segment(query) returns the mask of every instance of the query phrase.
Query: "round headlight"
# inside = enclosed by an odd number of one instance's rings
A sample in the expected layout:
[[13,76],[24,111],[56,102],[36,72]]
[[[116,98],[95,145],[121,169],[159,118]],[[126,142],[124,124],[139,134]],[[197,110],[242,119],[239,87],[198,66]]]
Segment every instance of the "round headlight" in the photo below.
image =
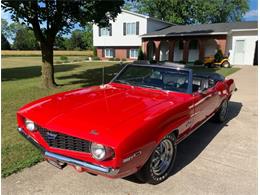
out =
[[92,143],[91,146],[91,152],[93,157],[98,160],[103,160],[105,158],[106,154],[106,150],[104,146],[102,144]]
[[26,119],[25,122],[26,127],[29,131],[33,131],[36,130],[34,122],[28,119]]

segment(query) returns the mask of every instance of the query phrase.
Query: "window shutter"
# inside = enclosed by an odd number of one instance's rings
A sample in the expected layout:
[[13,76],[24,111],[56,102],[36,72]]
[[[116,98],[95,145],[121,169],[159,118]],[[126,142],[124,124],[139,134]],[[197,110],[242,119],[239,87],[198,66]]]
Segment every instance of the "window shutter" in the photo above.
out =
[[139,22],[136,22],[136,35],[139,35]]
[[126,50],[127,54],[127,58],[129,58],[129,56],[130,50],[128,49]]
[[109,36],[112,36],[112,24],[110,24],[109,29]]
[[104,50],[106,49],[102,48],[102,57],[105,57],[104,53],[105,51]]
[[115,57],[115,48],[112,49],[113,53],[113,57]]
[[125,37],[126,33],[126,23],[123,23],[123,34]]
[[101,29],[102,28],[98,27],[99,31],[99,36],[101,36]]

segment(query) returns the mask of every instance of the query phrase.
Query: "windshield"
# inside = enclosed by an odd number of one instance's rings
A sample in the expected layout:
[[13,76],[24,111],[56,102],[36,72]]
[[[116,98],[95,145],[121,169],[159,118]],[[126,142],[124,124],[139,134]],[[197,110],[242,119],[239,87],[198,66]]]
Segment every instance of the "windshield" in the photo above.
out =
[[113,82],[120,83],[149,88],[153,88],[157,89],[174,91],[187,93],[188,91],[189,75],[189,71],[168,68],[164,68],[148,66],[135,66],[131,65],[126,67],[113,81]]

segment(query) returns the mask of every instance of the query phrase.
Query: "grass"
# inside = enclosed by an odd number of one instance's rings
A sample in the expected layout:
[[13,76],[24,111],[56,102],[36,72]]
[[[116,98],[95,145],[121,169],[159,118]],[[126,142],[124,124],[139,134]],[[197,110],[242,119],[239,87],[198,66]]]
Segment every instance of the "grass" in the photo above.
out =
[[227,76],[234,73],[239,70],[241,69],[236,67],[230,68],[209,68],[199,67],[195,67],[193,66],[192,68],[194,72],[210,72],[214,73],[213,72],[221,74],[226,77]]
[[[65,85],[63,87],[53,90],[43,89],[39,87],[41,71],[40,66],[39,66],[41,62],[39,57],[17,57],[13,58],[2,58],[2,119],[2,173],[2,177],[5,177],[26,167],[30,167],[43,159],[38,151],[38,150],[22,137],[19,134],[16,130],[16,111],[23,105],[38,98],[56,93],[82,87],[101,84],[102,72],[102,67],[105,66],[105,81],[108,82],[114,75],[117,72],[122,68],[122,66],[113,62],[84,62],[73,64],[63,64],[55,66],[55,75],[57,83]],[[230,69],[202,69],[199,71],[216,71],[226,76],[238,70],[237,68],[232,68]],[[200,69],[195,68],[197,72]]]
[[[1,55],[5,57],[6,56],[41,56],[41,51],[39,50],[2,50],[1,53]],[[68,50],[63,51],[55,50],[54,53],[55,56],[88,56],[93,56],[93,51],[89,50],[81,51],[66,51]]]

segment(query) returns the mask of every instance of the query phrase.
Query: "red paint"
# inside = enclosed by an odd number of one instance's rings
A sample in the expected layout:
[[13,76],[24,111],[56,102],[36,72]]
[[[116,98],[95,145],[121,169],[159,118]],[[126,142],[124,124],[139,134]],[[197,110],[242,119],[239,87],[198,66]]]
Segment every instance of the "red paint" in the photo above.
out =
[[[218,108],[224,99],[229,99],[235,87],[233,80],[227,80],[224,82],[219,82],[204,95],[198,93],[188,94],[173,92],[166,92],[154,89],[135,87],[117,83],[111,83],[104,86],[106,87],[96,86],[61,93],[43,98],[28,104],[21,108],[17,114],[18,126],[23,128],[27,134],[33,138],[43,147],[48,151],[77,159],[99,165],[116,168],[120,168],[120,172],[115,177],[123,177],[132,174],[142,167],[149,157],[155,147],[163,137],[170,133],[174,130],[178,130],[178,134],[177,143],[185,138],[210,117]],[[116,156],[112,159],[103,161],[98,161],[93,158],[90,153],[72,151],[49,147],[38,132],[31,132],[27,130],[23,122],[23,118],[28,118],[44,128],[65,134],[105,145],[113,148]],[[137,151],[141,151],[141,155],[126,163],[121,162],[126,158],[130,156]],[[99,134],[89,134],[93,129]],[[92,173],[94,171],[83,169]]]

